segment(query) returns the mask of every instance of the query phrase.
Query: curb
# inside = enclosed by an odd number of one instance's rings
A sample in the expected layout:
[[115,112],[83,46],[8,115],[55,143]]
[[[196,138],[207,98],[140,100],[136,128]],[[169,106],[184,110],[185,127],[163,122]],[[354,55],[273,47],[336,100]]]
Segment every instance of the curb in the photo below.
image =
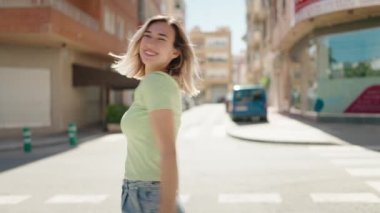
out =
[[[226,132],[229,136],[237,139],[255,142],[268,143],[276,144],[293,145],[348,145],[345,141],[328,134],[324,136],[325,138],[321,140],[310,140],[300,139],[286,138],[286,137],[279,139],[278,137],[272,138],[265,136],[257,136],[251,134],[249,135],[246,134],[247,131],[251,131],[251,129],[247,130],[241,130],[242,127],[238,127],[227,115],[226,117],[225,123],[226,127]],[[285,135],[296,135],[298,131],[289,131],[289,134]],[[273,131],[276,132],[276,127],[266,127],[269,128],[273,128]],[[309,137],[312,139],[314,137]],[[256,127],[251,127],[254,128]]]
[[[49,140],[46,141],[48,142],[41,142],[33,143],[32,141],[32,147],[35,148],[40,148],[54,146],[65,144],[70,145],[70,144],[67,137],[63,138],[53,138]],[[0,152],[19,151],[23,151],[23,143],[20,142],[20,143],[1,146],[0,147]],[[104,133],[95,133],[95,134],[78,138],[78,145],[81,143],[85,142],[86,140],[90,140],[97,137],[104,135]]]
[[345,145],[340,143],[334,142],[323,141],[317,142],[319,141],[312,142],[300,141],[284,140],[278,141],[280,140],[267,139],[259,138],[245,137],[237,134],[231,133],[231,132],[227,130],[226,133],[231,137],[241,140],[256,142],[265,143],[277,144],[286,145],[325,145],[338,146]]

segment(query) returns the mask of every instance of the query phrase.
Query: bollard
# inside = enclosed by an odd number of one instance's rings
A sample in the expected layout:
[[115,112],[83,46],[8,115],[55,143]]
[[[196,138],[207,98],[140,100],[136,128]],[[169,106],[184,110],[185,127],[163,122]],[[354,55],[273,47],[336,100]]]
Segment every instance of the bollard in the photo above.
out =
[[69,141],[71,146],[75,146],[77,143],[77,131],[76,124],[74,122],[70,122],[68,126],[68,131]]
[[23,133],[23,140],[24,144],[23,149],[24,147],[24,152],[28,153],[31,152],[32,148],[31,139],[31,129],[27,127],[25,127],[22,129]]

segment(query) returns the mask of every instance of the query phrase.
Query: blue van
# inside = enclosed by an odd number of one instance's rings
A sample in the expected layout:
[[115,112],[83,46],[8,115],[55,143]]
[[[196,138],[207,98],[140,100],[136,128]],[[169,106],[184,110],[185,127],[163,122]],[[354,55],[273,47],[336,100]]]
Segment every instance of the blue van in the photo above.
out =
[[235,85],[232,92],[227,95],[226,105],[226,109],[230,116],[231,116],[232,120],[236,121],[242,119],[251,119],[254,117],[258,117],[260,121],[267,121],[267,98],[265,88],[260,86],[252,85],[247,86]]

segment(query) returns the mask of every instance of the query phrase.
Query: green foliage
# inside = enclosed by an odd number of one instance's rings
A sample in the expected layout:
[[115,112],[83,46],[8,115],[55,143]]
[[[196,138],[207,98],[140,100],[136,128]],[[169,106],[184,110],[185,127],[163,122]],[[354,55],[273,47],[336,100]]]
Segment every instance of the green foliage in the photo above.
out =
[[107,123],[120,123],[121,119],[124,114],[128,109],[130,107],[118,104],[112,104],[114,105],[109,105],[107,108],[106,115],[106,119]]
[[379,71],[372,68],[368,63],[362,62],[355,67],[353,67],[350,63],[349,65],[345,65],[344,70],[344,74],[346,78],[358,77],[375,76],[380,75],[380,73]]
[[262,86],[267,89],[269,88],[270,84],[270,77],[266,76],[265,76],[261,78],[260,81],[261,86]]

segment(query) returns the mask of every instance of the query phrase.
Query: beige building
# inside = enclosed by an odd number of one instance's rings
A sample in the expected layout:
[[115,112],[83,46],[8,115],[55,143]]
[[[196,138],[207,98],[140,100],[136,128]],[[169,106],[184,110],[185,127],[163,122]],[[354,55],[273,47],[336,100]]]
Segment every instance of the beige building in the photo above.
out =
[[261,8],[263,8],[264,1],[258,0],[246,0],[247,16],[247,33],[245,37],[247,44],[246,58],[247,62],[247,68],[246,79],[247,83],[254,84],[259,84],[261,79],[264,75],[265,70],[264,65],[264,53],[267,48],[265,41],[264,43],[265,33],[265,21],[267,17],[267,12]]
[[165,0],[163,4],[164,5],[162,11],[163,14],[175,17],[177,19],[185,26],[186,8],[185,1],[183,0]]
[[247,62],[246,64],[247,55],[246,51],[241,51],[241,52],[233,56],[233,65],[232,80],[232,84],[235,85],[246,85],[251,83],[247,77]]
[[[312,116],[322,120],[341,118],[345,120],[363,118],[370,120],[380,116],[380,82],[380,25],[378,21],[380,14],[380,0],[369,1],[365,0],[305,0],[301,1],[285,0],[274,1],[260,0],[247,0],[248,12],[248,27],[257,25],[256,17],[263,17],[260,22],[262,39],[264,47],[260,53],[260,57],[263,64],[261,73],[271,72],[271,98],[275,106],[282,111],[296,112],[306,116]],[[255,34],[248,30],[247,37],[253,38]],[[254,45],[249,41],[247,45]]]
[[204,32],[199,29],[201,28],[195,27],[190,33],[191,40],[195,46],[195,50],[199,60],[202,80],[198,82],[202,92],[200,96],[200,102],[217,102],[222,100],[232,85],[232,66],[231,43],[231,31],[227,28],[220,28],[212,32]]

